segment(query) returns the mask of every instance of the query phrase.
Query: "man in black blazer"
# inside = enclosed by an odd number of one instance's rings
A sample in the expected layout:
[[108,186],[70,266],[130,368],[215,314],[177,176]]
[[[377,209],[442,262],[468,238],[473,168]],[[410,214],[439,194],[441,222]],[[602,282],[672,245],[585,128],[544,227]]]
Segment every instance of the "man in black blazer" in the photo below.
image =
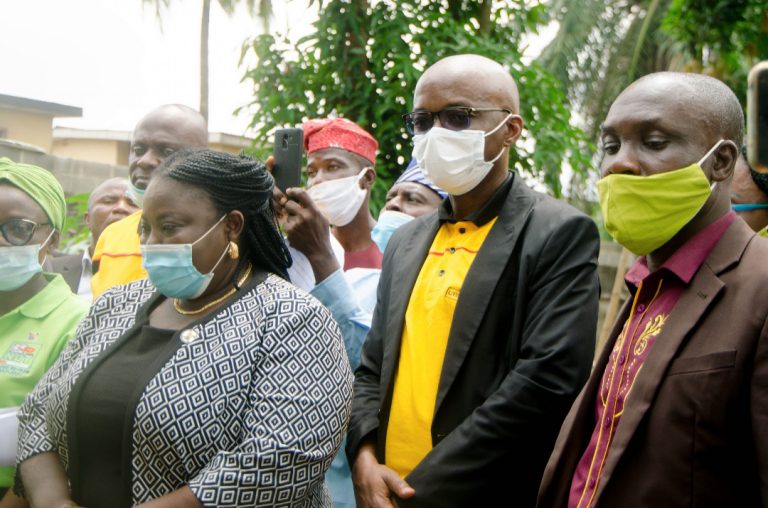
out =
[[418,218],[398,229],[386,249],[372,327],[363,348],[362,363],[357,371],[347,449],[353,472],[358,506],[491,506],[499,503],[533,507],[540,478],[565,414],[588,376],[594,351],[599,289],[597,273],[598,231],[592,220],[567,205],[529,189],[518,175],[509,172],[509,149],[516,142],[523,128],[516,84],[500,64],[473,54],[445,58],[426,70],[416,85],[413,112],[405,116],[407,128],[414,136],[414,155],[429,178],[450,193],[438,211]]
[[61,254],[52,256],[46,259],[44,266],[45,271],[61,274],[74,293],[92,301],[90,283],[92,271],[91,257],[99,237],[104,229],[109,225],[128,216],[139,209],[129,196],[128,191],[128,179],[116,177],[108,179],[97,186],[90,194],[87,209],[83,217],[85,225],[89,228],[91,235],[91,241],[86,252],[79,254]]

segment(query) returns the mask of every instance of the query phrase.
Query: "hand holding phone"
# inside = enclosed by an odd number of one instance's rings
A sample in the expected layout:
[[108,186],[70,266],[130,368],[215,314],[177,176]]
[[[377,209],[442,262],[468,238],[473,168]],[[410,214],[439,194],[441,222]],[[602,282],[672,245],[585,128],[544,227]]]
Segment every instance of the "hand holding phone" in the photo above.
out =
[[275,130],[274,157],[274,164],[272,170],[272,174],[275,180],[276,186],[283,191],[292,187],[299,187],[301,184],[301,174],[304,148],[303,145],[303,130],[300,128],[286,128]]

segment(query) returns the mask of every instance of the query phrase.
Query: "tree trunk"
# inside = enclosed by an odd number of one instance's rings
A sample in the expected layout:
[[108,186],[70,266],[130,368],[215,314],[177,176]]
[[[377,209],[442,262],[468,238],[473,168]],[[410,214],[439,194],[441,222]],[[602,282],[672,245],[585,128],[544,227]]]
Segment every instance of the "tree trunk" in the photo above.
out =
[[491,0],[483,0],[480,10],[479,23],[479,30],[482,35],[489,35],[492,29],[491,16],[492,8],[492,4]]
[[210,17],[210,0],[203,0],[203,6],[201,22],[200,55],[200,105],[199,109],[201,114],[207,122],[208,120],[208,84],[209,86],[208,57],[209,27]]

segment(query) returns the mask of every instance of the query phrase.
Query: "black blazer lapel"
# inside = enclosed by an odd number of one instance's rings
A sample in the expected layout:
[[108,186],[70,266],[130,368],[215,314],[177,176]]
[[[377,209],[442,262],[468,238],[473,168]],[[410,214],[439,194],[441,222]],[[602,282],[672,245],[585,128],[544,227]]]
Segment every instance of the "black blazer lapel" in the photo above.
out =
[[519,178],[515,178],[497,220],[482,245],[466,276],[456,305],[441,373],[434,413],[437,413],[466,356],[481,323],[498,282],[507,264],[534,203],[534,195]]
[[47,258],[43,266],[45,271],[57,273],[61,274],[73,293],[77,293],[82,271],[82,255],[63,255]]
[[429,249],[440,226],[436,211],[413,222],[415,227],[397,248],[389,280],[389,304],[387,309],[386,328],[386,334],[381,371],[381,386],[387,387],[383,393],[389,393],[392,379],[398,361],[405,316],[413,288]]

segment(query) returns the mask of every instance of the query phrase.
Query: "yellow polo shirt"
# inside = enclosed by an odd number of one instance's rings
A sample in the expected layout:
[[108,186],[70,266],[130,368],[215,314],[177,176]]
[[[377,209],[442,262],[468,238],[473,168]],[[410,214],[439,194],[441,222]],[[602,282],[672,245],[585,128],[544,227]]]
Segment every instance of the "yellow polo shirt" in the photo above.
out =
[[102,233],[94,250],[93,263],[99,262],[98,271],[92,276],[91,283],[94,300],[108,289],[115,286],[129,283],[147,277],[147,272],[143,269],[138,231],[139,223],[141,219],[141,210],[127,217],[108,226]]
[[759,235],[764,237],[768,237],[768,226],[766,226],[766,227],[759,231],[758,234]]
[[386,439],[385,464],[403,477],[407,476],[432,448],[431,428],[442,367],[455,307],[466,275],[486,237],[496,221],[495,217],[479,227],[470,221],[446,222],[442,224],[431,246],[412,291],[405,317],[400,358],[396,376]]

